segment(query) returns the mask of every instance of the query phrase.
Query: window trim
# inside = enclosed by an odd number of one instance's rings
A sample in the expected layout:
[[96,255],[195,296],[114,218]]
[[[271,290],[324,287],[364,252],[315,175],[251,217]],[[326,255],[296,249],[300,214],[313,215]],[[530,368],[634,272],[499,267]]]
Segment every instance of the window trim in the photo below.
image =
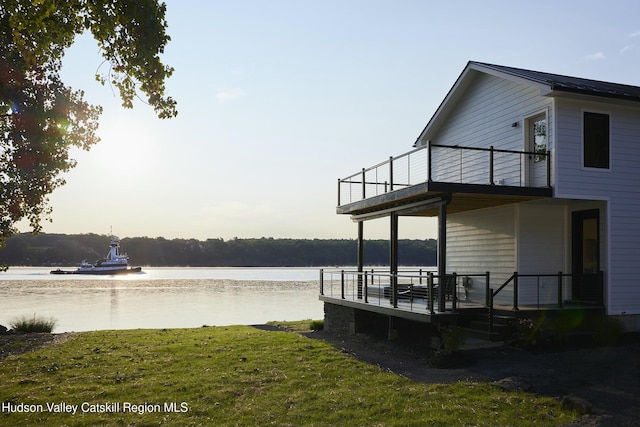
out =
[[[546,124],[547,137],[546,144],[546,151],[551,154],[553,142],[554,139],[550,133],[550,122],[552,119],[550,116],[552,111],[556,111],[547,106],[542,106],[539,108],[530,110],[529,112],[520,116],[521,140],[523,151],[530,152],[534,150],[533,143],[530,137],[529,128],[532,119],[540,115],[544,115]],[[535,165],[539,165],[543,162],[534,162],[532,157],[525,156],[524,166],[521,171],[521,176],[522,182],[531,182],[532,176],[532,171]],[[552,162],[555,156],[551,155]]]

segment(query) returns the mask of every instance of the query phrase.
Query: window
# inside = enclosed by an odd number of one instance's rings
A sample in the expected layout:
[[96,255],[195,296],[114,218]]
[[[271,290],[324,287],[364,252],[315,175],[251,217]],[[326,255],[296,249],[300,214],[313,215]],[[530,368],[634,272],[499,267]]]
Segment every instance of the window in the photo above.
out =
[[609,169],[610,140],[609,133],[609,115],[589,112],[584,112],[583,123],[583,151],[584,167],[602,168]]
[[528,124],[528,130],[529,150],[535,152],[534,162],[546,162],[547,152],[548,147],[547,142],[547,129],[546,114],[542,113],[527,120]]

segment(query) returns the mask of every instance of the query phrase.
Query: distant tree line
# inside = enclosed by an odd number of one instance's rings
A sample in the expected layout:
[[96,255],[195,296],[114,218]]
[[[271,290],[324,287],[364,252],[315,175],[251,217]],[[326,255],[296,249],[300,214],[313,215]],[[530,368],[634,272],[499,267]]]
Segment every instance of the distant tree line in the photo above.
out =
[[[121,249],[129,255],[131,265],[179,267],[183,266],[202,267],[269,267],[338,266],[356,265],[357,245],[354,239],[277,239],[271,238],[249,239],[208,239],[204,241],[193,239],[175,239],[136,237],[121,239]],[[93,234],[70,235],[41,233],[37,235],[24,233],[15,235],[8,239],[5,248],[0,251],[0,264],[11,266],[74,266],[84,260],[91,262],[106,255],[109,247],[110,236]],[[400,240],[398,246],[399,264],[409,266],[436,266],[436,239],[422,240]],[[364,240],[364,265],[389,265],[389,242],[385,240]]]

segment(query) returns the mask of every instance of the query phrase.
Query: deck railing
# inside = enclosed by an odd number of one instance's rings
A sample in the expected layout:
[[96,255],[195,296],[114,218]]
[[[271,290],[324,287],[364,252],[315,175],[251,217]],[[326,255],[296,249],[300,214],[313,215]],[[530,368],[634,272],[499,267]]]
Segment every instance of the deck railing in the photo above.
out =
[[391,157],[385,161],[338,180],[338,206],[351,203],[425,182],[440,182],[464,184],[499,185],[522,187],[551,187],[551,164],[549,151],[521,151],[497,149],[492,146],[488,148],[456,146],[429,143],[396,157]]
[[[489,272],[478,274],[450,274],[440,277],[431,269],[402,270],[397,274],[392,274],[387,271],[370,269],[365,271],[324,269],[320,269],[320,295],[370,305],[386,306],[391,308],[427,314],[439,314],[456,311],[461,308],[487,308],[489,320],[489,329],[493,331],[494,317],[497,310],[515,313],[522,309],[534,309],[563,308],[571,295],[573,275],[561,272],[550,274],[520,274],[516,271],[496,289],[491,286]],[[603,292],[603,271],[596,274],[599,282],[596,292]],[[602,304],[594,300],[593,305]]]
[[[432,269],[403,270],[396,274],[381,271],[367,270],[360,272],[352,270],[337,270],[321,269],[320,274],[320,295],[345,300],[371,305],[384,306],[396,309],[427,314],[454,312],[458,309],[460,298],[466,295],[464,278],[458,276],[454,273],[439,277]],[[479,301],[478,306],[482,306],[484,301]]]
[[345,178],[338,180],[338,205],[342,205],[411,186],[424,182],[428,179],[428,150],[424,147],[420,147],[396,157],[391,157],[387,160],[353,174]]
[[[494,290],[488,286],[486,292],[490,332],[493,328],[496,306],[500,306],[502,311],[518,312],[522,306],[539,309],[548,308],[557,308],[562,309],[571,295],[572,282],[575,275],[561,272],[553,274],[521,274],[514,272],[500,287]],[[593,299],[590,303],[596,306],[601,304],[604,279],[604,273],[601,271],[592,275],[597,278],[597,285],[594,291]],[[507,298],[499,299],[504,290]]]

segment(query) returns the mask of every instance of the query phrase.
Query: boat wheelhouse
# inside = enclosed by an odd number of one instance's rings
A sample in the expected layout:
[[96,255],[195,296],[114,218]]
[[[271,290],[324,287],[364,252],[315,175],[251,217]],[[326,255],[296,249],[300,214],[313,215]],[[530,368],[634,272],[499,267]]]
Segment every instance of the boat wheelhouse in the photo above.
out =
[[121,251],[120,241],[116,236],[111,236],[110,241],[110,246],[109,251],[105,257],[99,259],[93,264],[83,261],[78,269],[73,271],[67,271],[59,269],[51,271],[51,274],[78,274],[101,275],[110,275],[136,273],[141,272],[141,267],[129,267],[129,258],[127,254]]

